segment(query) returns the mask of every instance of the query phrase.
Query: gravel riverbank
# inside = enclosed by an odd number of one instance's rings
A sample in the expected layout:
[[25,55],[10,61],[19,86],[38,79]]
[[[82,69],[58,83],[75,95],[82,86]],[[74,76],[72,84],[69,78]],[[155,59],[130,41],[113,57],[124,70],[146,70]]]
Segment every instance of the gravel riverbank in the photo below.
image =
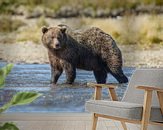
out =
[[[27,43],[4,44],[0,44],[0,59],[3,60],[10,62],[19,63],[37,63],[39,64],[48,63],[48,60],[47,51],[43,46],[42,44],[34,44],[30,42],[25,42]],[[129,67],[163,67],[163,46],[159,45],[155,45],[152,47],[148,49],[143,49],[140,47],[133,45],[119,45],[120,50],[121,49],[124,61],[124,66]]]

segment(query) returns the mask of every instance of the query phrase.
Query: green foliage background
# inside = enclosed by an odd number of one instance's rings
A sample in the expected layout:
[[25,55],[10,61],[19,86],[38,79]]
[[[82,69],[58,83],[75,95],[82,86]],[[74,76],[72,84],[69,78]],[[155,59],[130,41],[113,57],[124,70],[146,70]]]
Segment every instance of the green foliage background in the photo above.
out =
[[95,9],[99,8],[108,9],[106,8],[111,9],[119,8],[121,7],[129,9],[132,8],[136,7],[138,5],[163,5],[163,0],[1,0],[0,3],[0,13],[12,13],[11,7],[16,6],[22,5],[27,6],[31,9],[38,5],[47,7],[48,8],[54,9],[56,12],[61,6],[68,5],[73,6],[75,7],[79,5],[83,8],[89,7],[93,7]]

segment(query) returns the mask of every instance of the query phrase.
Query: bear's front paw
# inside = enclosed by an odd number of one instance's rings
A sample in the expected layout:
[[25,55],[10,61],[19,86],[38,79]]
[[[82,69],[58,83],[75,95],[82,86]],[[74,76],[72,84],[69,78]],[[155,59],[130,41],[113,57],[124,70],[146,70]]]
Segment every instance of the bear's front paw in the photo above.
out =
[[52,81],[51,79],[50,84],[56,84],[57,82],[56,83],[53,79]]
[[66,84],[72,84],[74,82],[70,81],[66,81]]

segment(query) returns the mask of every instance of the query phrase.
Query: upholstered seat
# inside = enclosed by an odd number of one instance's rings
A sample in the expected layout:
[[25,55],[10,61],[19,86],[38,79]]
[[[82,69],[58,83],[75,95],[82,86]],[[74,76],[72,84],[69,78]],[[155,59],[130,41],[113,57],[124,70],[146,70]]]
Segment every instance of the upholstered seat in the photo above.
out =
[[[141,104],[133,103],[123,102],[115,101],[97,100],[90,100],[86,102],[86,109],[91,112],[100,114],[105,115],[116,117],[132,120],[140,120],[142,119],[143,105]],[[161,111],[159,107],[152,107],[150,121],[161,122],[163,122],[163,117],[161,113]]]

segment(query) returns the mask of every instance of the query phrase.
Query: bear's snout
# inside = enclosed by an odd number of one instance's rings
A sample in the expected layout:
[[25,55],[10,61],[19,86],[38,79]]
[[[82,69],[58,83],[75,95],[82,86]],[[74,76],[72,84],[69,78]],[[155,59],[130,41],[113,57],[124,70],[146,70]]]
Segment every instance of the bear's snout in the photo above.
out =
[[53,39],[53,47],[54,49],[58,49],[61,48],[60,44],[58,40],[59,39],[54,38],[56,39]]
[[58,44],[55,45],[57,49],[58,48],[61,46]]

